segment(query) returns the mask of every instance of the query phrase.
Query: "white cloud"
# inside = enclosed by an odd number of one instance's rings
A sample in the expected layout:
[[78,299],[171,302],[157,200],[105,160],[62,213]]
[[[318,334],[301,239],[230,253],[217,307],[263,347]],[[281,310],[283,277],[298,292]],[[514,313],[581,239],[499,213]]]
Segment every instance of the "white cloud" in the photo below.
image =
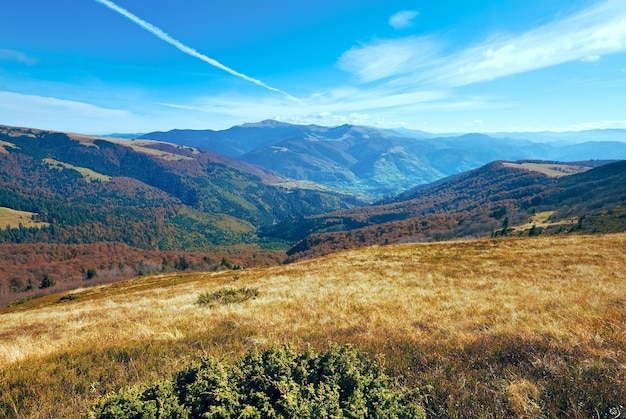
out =
[[0,60],[12,60],[17,61],[23,64],[32,65],[37,64],[38,60],[23,53],[18,51],[7,49],[0,49]]
[[321,112],[316,114],[275,115],[274,119],[284,122],[295,124],[313,124],[325,126],[334,126],[347,124],[375,126],[380,122],[370,117],[372,115],[353,112],[348,114],[334,114],[330,112]]
[[351,48],[340,57],[338,65],[342,70],[356,74],[362,82],[370,82],[413,72],[427,65],[431,65],[436,58],[439,51],[438,45],[431,39],[427,37],[409,37],[395,40],[379,40],[369,45]]
[[552,66],[576,60],[590,59],[596,62],[602,55],[626,51],[626,3],[621,1],[609,1],[601,5],[555,23],[541,27],[517,36],[512,36],[488,42],[469,49],[451,58],[449,64],[440,72],[439,79],[453,85],[465,85]]
[[391,16],[389,20],[389,24],[395,29],[403,29],[409,27],[413,24],[413,20],[417,17],[419,13],[413,10],[405,10],[397,13]]
[[595,62],[599,61],[601,57],[597,55],[592,55],[584,57],[581,60],[584,62]]
[[430,38],[409,37],[390,40],[378,40],[370,44],[352,48],[341,56],[338,64],[341,69],[356,74],[364,83],[391,77],[406,84],[438,83],[449,87],[467,85],[583,59],[596,61],[603,55],[626,51],[626,3],[622,0],[608,0],[571,16],[531,30],[521,34],[493,37],[477,45],[468,47],[450,55],[443,55],[439,43]]
[[128,111],[104,108],[86,103],[49,97],[22,94],[4,91],[0,91],[0,123],[8,125],[64,131],[74,131],[84,133],[106,133],[112,130],[117,131],[127,125],[129,120],[136,121],[137,117]]
[[315,93],[306,98],[302,104],[294,106],[293,102],[283,98],[252,98],[244,96],[225,95],[200,98],[184,104],[162,103],[162,106],[183,111],[189,116],[204,121],[208,120],[219,121],[223,128],[246,121],[251,122],[270,118],[292,123],[330,125],[357,124],[387,127],[406,126],[401,114],[402,109],[407,109],[406,114],[410,115],[413,109],[420,106],[424,109],[445,106],[441,103],[448,99],[448,91],[438,91],[397,92],[385,87],[374,88],[363,90],[351,87],[346,87]]

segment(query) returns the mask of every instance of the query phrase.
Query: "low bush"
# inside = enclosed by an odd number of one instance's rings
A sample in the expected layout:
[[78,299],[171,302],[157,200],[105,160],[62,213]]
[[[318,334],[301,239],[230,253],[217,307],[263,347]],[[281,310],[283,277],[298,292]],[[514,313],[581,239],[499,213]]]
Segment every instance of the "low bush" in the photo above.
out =
[[256,288],[249,288],[232,289],[225,289],[212,293],[201,293],[198,299],[198,304],[205,305],[210,307],[212,306],[236,303],[245,301],[249,299],[257,297],[260,294]]
[[423,411],[419,405],[419,396],[416,390],[408,390],[402,387],[385,373],[379,363],[366,358],[350,346],[332,346],[325,352],[318,354],[311,350],[297,353],[288,346],[270,348],[263,352],[251,351],[240,360],[232,364],[225,364],[213,357],[209,357],[177,374],[172,381],[161,382],[142,388],[134,387],[102,399],[93,410],[95,418],[258,418],[423,418]]
[[78,299],[81,297],[79,294],[67,294],[59,299],[58,302],[60,303],[64,302],[71,301]]

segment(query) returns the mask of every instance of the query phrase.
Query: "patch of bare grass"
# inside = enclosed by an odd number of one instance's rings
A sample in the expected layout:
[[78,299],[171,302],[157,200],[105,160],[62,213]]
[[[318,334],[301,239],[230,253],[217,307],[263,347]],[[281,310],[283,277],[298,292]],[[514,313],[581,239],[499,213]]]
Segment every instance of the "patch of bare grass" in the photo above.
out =
[[4,228],[8,227],[13,228],[19,228],[20,226],[23,228],[41,228],[49,225],[49,223],[37,221],[35,217],[37,214],[31,212],[14,210],[6,207],[0,207],[0,228]]

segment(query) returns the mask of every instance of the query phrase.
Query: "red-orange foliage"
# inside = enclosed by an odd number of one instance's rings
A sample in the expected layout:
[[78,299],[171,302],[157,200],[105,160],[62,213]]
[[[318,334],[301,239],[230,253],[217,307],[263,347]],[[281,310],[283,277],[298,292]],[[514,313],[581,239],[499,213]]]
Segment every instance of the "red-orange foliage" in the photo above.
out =
[[[136,276],[161,272],[184,271],[207,271],[267,266],[282,262],[285,254],[266,252],[194,252],[172,251],[151,251],[134,248],[121,243],[104,243],[71,245],[55,244],[6,244],[0,244],[0,305],[5,305],[19,299],[34,297],[66,290],[112,282]],[[37,288],[45,274],[55,282],[55,286],[44,289]]]

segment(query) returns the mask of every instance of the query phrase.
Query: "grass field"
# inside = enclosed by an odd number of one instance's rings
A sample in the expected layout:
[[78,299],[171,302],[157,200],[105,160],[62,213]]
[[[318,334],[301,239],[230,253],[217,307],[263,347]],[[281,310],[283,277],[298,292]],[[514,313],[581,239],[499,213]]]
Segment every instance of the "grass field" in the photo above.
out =
[[[383,354],[387,371],[408,385],[419,387],[428,417],[586,417],[616,418],[626,413],[626,234],[546,237],[467,241],[364,248],[289,265],[239,271],[144,277],[129,281],[47,297],[0,309],[0,417],[23,418],[82,417],[100,396],[129,384],[147,383],[172,374],[205,352],[228,360],[241,356],[247,349],[285,342],[301,347],[326,348],[329,342],[350,343],[372,355]],[[200,295],[245,288],[256,290],[254,298],[230,304],[198,305]]]
[[7,147],[11,148],[15,148],[17,147],[13,144],[9,142],[1,141],[0,139],[0,154],[7,154],[8,152],[6,148]]
[[110,181],[111,177],[94,171],[90,169],[76,166],[66,163],[55,160],[51,158],[45,158],[44,162],[50,166],[48,167],[55,168],[61,170],[65,168],[75,170],[79,172],[88,183],[94,180],[104,182]]
[[[193,158],[186,156],[168,152],[148,147],[146,146],[162,143],[158,141],[148,140],[125,139],[105,137],[105,138],[91,137],[91,142],[95,139],[99,139],[114,143],[123,145],[131,148],[137,152],[159,158],[165,160],[190,160]],[[175,147],[185,149],[189,151],[193,150],[195,155],[198,151],[191,148],[172,144]],[[71,138],[77,138],[75,135]]]
[[522,163],[504,162],[504,166],[508,167],[525,169],[530,171],[534,171],[542,173],[549,177],[562,177],[577,173],[581,173],[590,169],[590,167],[580,164],[564,163],[534,163],[526,162]]
[[570,226],[572,227],[577,225],[579,218],[577,217],[561,219],[557,221],[553,221],[549,219],[555,211],[543,211],[535,214],[525,223],[520,225],[514,226],[513,229],[514,234],[523,234],[534,228],[546,229],[547,228],[555,228],[559,226],[565,227]]
[[25,211],[19,211],[4,207],[0,207],[0,229],[4,229],[8,226],[11,228],[17,228],[21,225],[25,228],[29,228],[34,227],[39,228],[50,225],[46,223],[34,220],[33,217],[34,213]]

